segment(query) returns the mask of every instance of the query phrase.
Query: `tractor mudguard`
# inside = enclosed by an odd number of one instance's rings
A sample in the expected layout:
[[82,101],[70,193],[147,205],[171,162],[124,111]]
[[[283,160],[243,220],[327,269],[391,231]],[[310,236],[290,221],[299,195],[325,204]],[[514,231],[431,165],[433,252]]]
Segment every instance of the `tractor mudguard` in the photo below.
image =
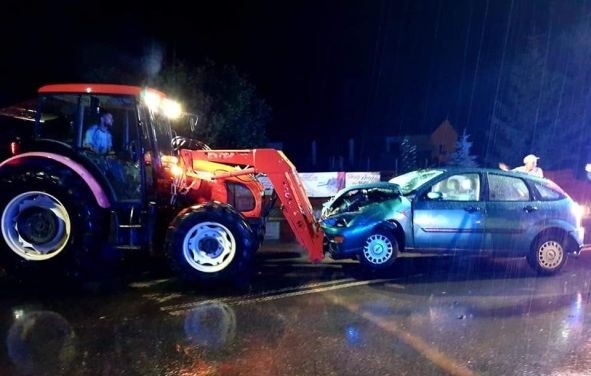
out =
[[72,170],[87,184],[93,195],[98,205],[102,208],[109,208],[111,205],[108,197],[106,193],[99,183],[85,167],[69,158],[57,154],[45,152],[28,152],[14,156],[0,163],[0,174],[4,168],[11,166],[20,169],[26,168],[25,166],[30,163],[41,163],[41,165],[46,165],[48,159],[58,163]]

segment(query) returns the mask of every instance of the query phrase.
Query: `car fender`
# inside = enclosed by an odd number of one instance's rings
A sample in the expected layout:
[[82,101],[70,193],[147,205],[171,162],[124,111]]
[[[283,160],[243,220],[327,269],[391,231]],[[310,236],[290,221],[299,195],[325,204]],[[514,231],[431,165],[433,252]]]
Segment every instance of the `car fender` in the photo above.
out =
[[376,223],[375,229],[388,231],[395,232],[396,232],[399,227],[397,223],[388,221],[384,221],[377,224]]
[[392,233],[394,234],[398,243],[399,249],[402,250],[405,248],[407,241],[405,238],[404,228],[398,223],[394,221],[390,220],[388,221],[384,221],[379,223],[375,225],[374,229],[379,231],[380,230]]
[[35,159],[48,159],[56,162],[74,171],[87,184],[93,195],[98,205],[103,208],[109,208],[111,205],[106,193],[94,177],[85,167],[69,158],[58,154],[46,152],[26,152],[28,153],[19,154],[7,159],[0,163],[0,171],[7,166],[14,166],[14,167],[35,161]]
[[578,252],[580,247],[583,245],[584,240],[583,238],[584,234],[580,229],[573,226],[567,221],[556,219],[545,221],[538,226],[531,227],[536,231],[532,235],[532,241],[539,235],[545,232],[554,231],[563,231],[568,235],[568,239],[569,243],[567,246],[569,252]]
[[538,225],[540,226],[533,226],[536,228],[542,229],[542,232],[543,231],[550,228],[557,228],[565,230],[566,232],[575,231],[576,229],[572,224],[567,221],[562,220],[558,219],[551,219],[543,222]]

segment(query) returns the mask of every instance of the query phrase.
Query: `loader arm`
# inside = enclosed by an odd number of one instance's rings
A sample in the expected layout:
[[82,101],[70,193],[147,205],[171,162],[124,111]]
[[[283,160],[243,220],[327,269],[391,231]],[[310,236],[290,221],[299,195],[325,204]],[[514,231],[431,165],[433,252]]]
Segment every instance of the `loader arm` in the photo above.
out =
[[[314,215],[311,205],[297,171],[291,162],[282,151],[274,149],[261,149],[227,150],[180,150],[180,156],[185,166],[193,166],[192,160],[203,160],[232,165],[240,165],[245,169],[211,175],[211,179],[216,179],[243,174],[261,173],[266,175],[271,182],[281,202],[282,212],[290,226],[299,244],[307,250],[311,261],[317,262],[323,260],[323,233],[319,224]],[[194,175],[192,171],[184,172],[189,176]]]

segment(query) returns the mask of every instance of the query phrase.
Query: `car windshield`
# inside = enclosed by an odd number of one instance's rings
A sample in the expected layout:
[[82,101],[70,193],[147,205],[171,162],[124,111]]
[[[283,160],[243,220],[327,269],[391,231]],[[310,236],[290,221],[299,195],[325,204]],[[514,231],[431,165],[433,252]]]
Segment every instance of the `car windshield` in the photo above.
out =
[[390,183],[398,184],[401,188],[403,195],[407,195],[413,192],[420,186],[426,182],[439,175],[443,173],[443,170],[418,170],[416,171],[412,171],[395,177],[389,180]]

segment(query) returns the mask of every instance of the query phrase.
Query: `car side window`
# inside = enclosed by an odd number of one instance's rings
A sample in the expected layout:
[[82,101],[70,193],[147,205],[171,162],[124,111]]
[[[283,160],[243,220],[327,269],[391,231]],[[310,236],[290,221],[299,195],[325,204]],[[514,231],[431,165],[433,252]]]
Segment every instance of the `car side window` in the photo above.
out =
[[541,200],[545,201],[549,201],[556,200],[564,198],[564,195],[551,187],[536,182],[534,185],[538,192]]
[[457,174],[444,179],[435,184],[431,188],[431,192],[436,192],[441,194],[441,200],[446,201],[478,201],[480,198],[480,182],[478,174]]
[[531,198],[529,190],[524,180],[516,177],[498,175],[494,174],[489,174],[488,178],[489,190],[489,201],[529,201]]

